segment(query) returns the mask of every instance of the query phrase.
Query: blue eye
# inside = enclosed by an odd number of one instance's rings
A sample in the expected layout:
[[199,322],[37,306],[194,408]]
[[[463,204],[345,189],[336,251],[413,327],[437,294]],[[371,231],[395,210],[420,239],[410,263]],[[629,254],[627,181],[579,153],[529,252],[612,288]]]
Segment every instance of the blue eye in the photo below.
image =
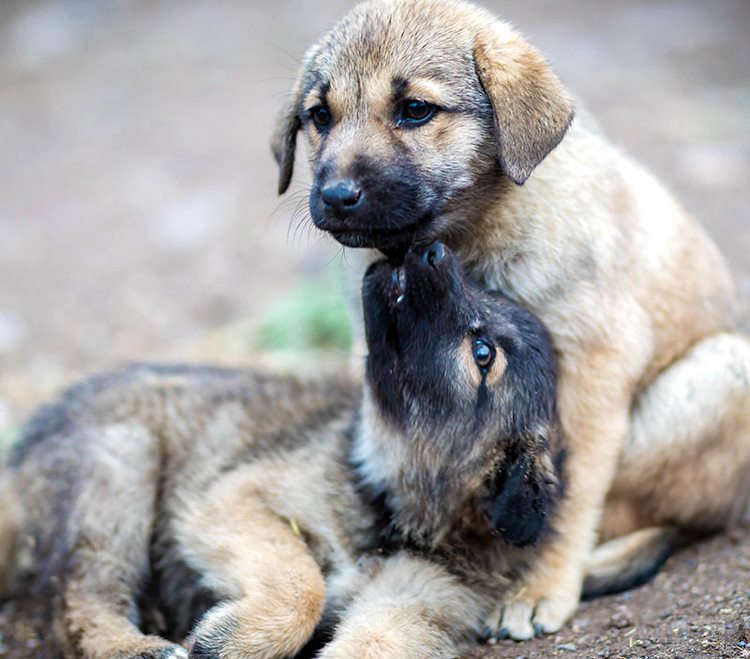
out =
[[438,108],[432,104],[425,101],[413,99],[409,99],[404,102],[397,118],[397,124],[402,127],[409,128],[417,127],[425,124],[433,118]]
[[316,127],[321,131],[330,125],[332,118],[329,110],[322,105],[318,105],[309,110],[309,114]]
[[477,365],[482,369],[485,370],[489,368],[493,362],[495,357],[495,349],[486,341],[478,338],[474,340],[473,347],[473,356]]

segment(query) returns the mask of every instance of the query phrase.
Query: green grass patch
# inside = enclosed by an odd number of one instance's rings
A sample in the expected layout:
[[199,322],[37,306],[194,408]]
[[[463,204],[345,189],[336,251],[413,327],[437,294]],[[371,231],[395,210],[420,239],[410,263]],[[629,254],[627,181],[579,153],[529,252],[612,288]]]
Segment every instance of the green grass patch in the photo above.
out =
[[301,282],[271,305],[264,314],[257,328],[251,332],[250,342],[255,349],[271,352],[300,353],[315,352],[347,354],[351,351],[352,333],[340,273],[327,273],[321,277]]

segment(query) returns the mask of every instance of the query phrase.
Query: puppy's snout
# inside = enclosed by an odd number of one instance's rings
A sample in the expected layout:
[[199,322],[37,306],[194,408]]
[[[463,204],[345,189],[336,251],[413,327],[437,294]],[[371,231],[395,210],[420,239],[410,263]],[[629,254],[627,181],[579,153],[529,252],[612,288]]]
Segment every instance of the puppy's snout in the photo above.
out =
[[328,183],[322,188],[321,193],[322,200],[326,206],[330,207],[340,214],[346,214],[353,211],[360,205],[363,196],[361,188],[353,179],[347,178],[332,181]]
[[446,257],[446,249],[442,242],[436,241],[428,246],[422,256],[424,263],[435,268],[439,267],[440,264],[443,263]]

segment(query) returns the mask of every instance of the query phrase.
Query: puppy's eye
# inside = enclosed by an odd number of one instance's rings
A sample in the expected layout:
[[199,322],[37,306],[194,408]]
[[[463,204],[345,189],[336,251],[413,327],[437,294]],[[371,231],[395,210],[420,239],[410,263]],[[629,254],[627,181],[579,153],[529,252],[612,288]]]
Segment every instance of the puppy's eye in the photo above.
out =
[[322,130],[326,128],[330,125],[332,118],[329,110],[322,105],[318,105],[309,110],[309,114],[313,122],[318,129]]
[[397,118],[397,126],[411,128],[423,125],[430,121],[434,116],[437,110],[437,107],[425,101],[413,99],[409,99],[404,102]]
[[486,370],[490,367],[494,360],[495,356],[495,348],[485,340],[478,338],[474,340],[473,347],[473,356],[476,363],[481,369]]

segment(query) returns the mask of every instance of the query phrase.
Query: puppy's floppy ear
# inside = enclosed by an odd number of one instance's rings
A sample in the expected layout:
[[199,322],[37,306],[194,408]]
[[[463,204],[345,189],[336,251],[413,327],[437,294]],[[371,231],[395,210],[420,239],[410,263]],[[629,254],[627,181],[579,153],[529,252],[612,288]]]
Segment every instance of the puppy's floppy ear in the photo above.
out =
[[[517,546],[524,546],[536,543],[542,535],[550,529],[550,518],[563,492],[564,484],[562,472],[565,459],[565,452],[550,448],[546,435],[530,439],[530,443],[522,442],[513,449],[491,483],[487,503],[491,528],[506,541]],[[554,430],[555,444],[559,438]]]
[[311,77],[312,63],[319,47],[315,45],[308,50],[303,59],[302,68],[296,79],[287,104],[277,120],[272,135],[271,146],[274,157],[279,167],[278,194],[283,194],[288,189],[293,173],[297,138],[297,134],[301,127],[301,122],[299,116],[299,108],[306,82]]
[[298,114],[298,105],[300,101],[298,88],[300,84],[296,84],[292,96],[292,100],[277,120],[272,137],[271,146],[274,157],[279,167],[278,194],[283,194],[288,188],[292,178],[297,140],[297,134],[301,127],[301,123]]
[[477,74],[493,108],[499,161],[504,173],[518,185],[523,185],[534,169],[563,138],[572,120],[574,112],[572,100],[541,54],[508,26],[502,23],[497,22],[480,30],[475,39],[473,53]]
[[544,483],[533,470],[532,459],[527,455],[522,455],[512,463],[506,466],[505,470],[496,478],[495,486],[497,490],[490,504],[490,521],[492,529],[512,545],[523,546],[536,543],[545,528],[552,498]]

